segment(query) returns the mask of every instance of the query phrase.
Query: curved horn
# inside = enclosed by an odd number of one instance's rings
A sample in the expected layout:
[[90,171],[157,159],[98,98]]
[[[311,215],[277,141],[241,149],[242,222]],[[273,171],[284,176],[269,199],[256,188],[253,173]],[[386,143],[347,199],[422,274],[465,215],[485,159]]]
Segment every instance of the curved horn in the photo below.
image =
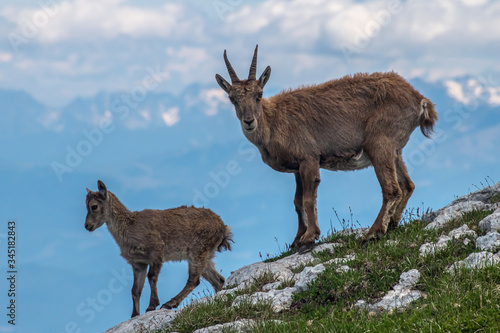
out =
[[229,75],[232,82],[232,83],[240,81],[240,80],[237,75],[229,61],[227,57],[227,53],[225,49],[224,51],[224,58]]
[[257,44],[254,53],[254,54],[250,68],[248,80],[256,80],[257,61],[258,46]]

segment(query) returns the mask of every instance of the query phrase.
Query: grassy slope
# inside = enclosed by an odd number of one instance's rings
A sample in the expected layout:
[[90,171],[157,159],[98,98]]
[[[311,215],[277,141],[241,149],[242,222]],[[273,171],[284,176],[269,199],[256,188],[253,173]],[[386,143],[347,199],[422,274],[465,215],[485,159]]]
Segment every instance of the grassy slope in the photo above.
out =
[[[273,313],[268,303],[255,306],[247,304],[231,308],[234,295],[207,305],[193,305],[186,307],[173,323],[172,331],[191,332],[196,329],[245,318],[252,318],[262,322],[262,326],[251,328],[256,332],[444,332],[500,332],[500,266],[489,267],[478,271],[463,270],[454,275],[443,272],[453,263],[465,258],[472,252],[477,252],[474,240],[465,246],[461,240],[451,241],[447,249],[431,257],[423,258],[419,256],[420,245],[426,242],[434,242],[440,236],[466,223],[481,236],[483,232],[477,229],[477,223],[492,211],[474,211],[450,222],[442,230],[423,230],[426,224],[418,219],[402,225],[379,241],[364,247],[352,236],[331,235],[324,241],[344,243],[334,255],[324,253],[316,255],[323,261],[355,253],[356,259],[348,263],[352,270],[342,274],[337,273],[332,266],[327,266],[325,270],[307,291],[295,295],[291,310],[278,314]],[[413,303],[408,310],[377,314],[354,308],[353,304],[360,299],[372,302],[377,301],[398,282],[401,273],[413,268],[419,269],[421,276],[416,288],[424,293],[424,297]],[[251,291],[257,291],[269,279],[263,278],[256,281]],[[263,323],[271,319],[284,321],[279,324],[271,322]]]

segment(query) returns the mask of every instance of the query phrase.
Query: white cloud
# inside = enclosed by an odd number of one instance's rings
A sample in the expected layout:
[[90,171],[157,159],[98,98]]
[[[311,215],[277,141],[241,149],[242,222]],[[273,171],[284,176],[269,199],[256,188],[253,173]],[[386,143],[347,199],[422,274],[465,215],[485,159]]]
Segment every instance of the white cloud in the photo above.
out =
[[467,6],[473,7],[477,6],[481,6],[489,2],[489,0],[460,0],[461,2]]
[[[179,107],[173,107],[161,112],[161,116],[165,124],[170,127],[174,125],[180,121],[179,111]],[[164,108],[162,104],[159,108],[164,110]]]
[[204,113],[209,116],[212,116],[217,114],[221,105],[228,105],[230,104],[228,100],[227,95],[222,89],[219,89],[215,89],[203,90],[200,94],[201,100],[206,104],[206,108],[204,109]]
[[151,121],[151,114],[149,110],[147,109],[142,109],[135,113],[134,113],[130,115],[125,119],[124,123],[125,127],[131,130],[144,129],[145,129],[150,125]]
[[60,120],[61,112],[57,111],[49,111],[39,117],[39,120],[42,125],[43,126],[47,129],[57,132],[61,132],[64,130],[65,126],[64,124],[60,122]]
[[167,48],[165,52],[167,59],[166,71],[172,74],[176,83],[181,82],[186,85],[192,83],[205,79],[200,77],[200,73],[206,74],[202,69],[205,67],[210,59],[205,48],[197,47],[182,46],[177,48],[171,47]]
[[490,94],[490,98],[489,96],[488,103],[491,105],[496,106],[500,105],[500,87],[491,87],[487,89]]
[[483,77],[480,77],[476,79],[471,78],[463,82],[452,80],[448,80],[444,82],[448,95],[461,103],[469,105],[475,105],[479,103],[486,103],[492,106],[496,106],[500,105],[500,86],[497,86],[491,77],[487,79]]
[[82,122],[91,124],[95,128],[99,128],[101,124],[105,121],[108,123],[112,123],[114,118],[112,113],[107,109],[103,114],[98,106],[94,101],[90,106],[89,110],[85,110],[85,112],[79,112],[74,114],[75,118]]
[[[266,1],[252,7],[248,6],[228,16],[228,23],[231,27],[228,31],[246,34],[253,34],[260,33],[266,29],[275,31],[265,35],[270,39],[274,39],[276,44],[289,43],[304,47],[312,45],[320,38],[326,37],[330,40],[335,37],[342,36],[350,31],[347,27],[361,26],[369,16],[369,7],[358,5],[351,0],[344,0],[333,3],[328,0],[297,0],[291,1],[279,0],[277,1]],[[328,35],[323,34],[326,30]]]
[[112,39],[120,36],[141,37],[159,37],[176,39],[186,34],[194,35],[202,31],[202,23],[197,17],[185,12],[185,6],[180,4],[168,3],[160,7],[150,8],[130,5],[124,0],[73,0],[75,1],[53,2],[48,5],[43,5],[36,8],[25,8],[17,9],[12,7],[2,11],[2,16],[6,19],[17,24],[17,32],[24,37],[37,39],[41,42],[58,42],[78,39],[84,41],[93,41],[101,39]]
[[13,54],[8,52],[0,52],[0,63],[6,63],[11,62],[13,58]]
[[465,96],[463,89],[460,83],[456,82],[452,80],[449,80],[443,83],[446,85],[448,95],[452,97],[458,101],[464,103],[468,103],[469,101]]

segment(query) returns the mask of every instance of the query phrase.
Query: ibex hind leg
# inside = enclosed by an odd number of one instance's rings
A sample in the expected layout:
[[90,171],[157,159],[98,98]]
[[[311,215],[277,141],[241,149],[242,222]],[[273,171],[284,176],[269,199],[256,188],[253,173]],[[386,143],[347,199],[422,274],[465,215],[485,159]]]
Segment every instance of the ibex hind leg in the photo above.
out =
[[307,218],[304,207],[303,202],[303,188],[302,179],[299,172],[295,173],[296,186],[296,190],[294,198],[294,204],[298,217],[298,228],[296,236],[290,247],[293,248],[298,248],[299,244],[301,238],[307,230]]
[[411,196],[415,188],[414,184],[409,176],[408,172],[401,155],[401,152],[398,152],[398,156],[396,160],[396,165],[398,182],[401,190],[402,190],[402,198],[397,207],[394,214],[391,218],[389,225],[389,230],[395,229],[398,225],[401,219],[402,215]]
[[397,155],[395,149],[392,149],[392,144],[390,139],[384,138],[378,138],[377,142],[373,142],[373,146],[377,150],[374,152],[368,149],[366,150],[369,155],[377,177],[382,189],[383,203],[380,211],[373,225],[363,239],[363,243],[372,240],[377,239],[386,234],[391,220],[396,212],[398,206],[402,199],[403,195],[398,182],[396,167],[396,161]]
[[173,298],[169,301],[165,303],[160,307],[163,309],[169,309],[176,308],[200,283],[200,278],[207,264],[207,260],[195,262],[189,261],[188,264],[189,265],[188,272],[188,279],[186,284],[179,294],[178,294]]
[[213,287],[216,293],[223,289],[222,288],[224,284],[225,280],[224,277],[219,274],[216,269],[215,266],[214,261],[210,260],[202,274],[202,277],[206,279]]

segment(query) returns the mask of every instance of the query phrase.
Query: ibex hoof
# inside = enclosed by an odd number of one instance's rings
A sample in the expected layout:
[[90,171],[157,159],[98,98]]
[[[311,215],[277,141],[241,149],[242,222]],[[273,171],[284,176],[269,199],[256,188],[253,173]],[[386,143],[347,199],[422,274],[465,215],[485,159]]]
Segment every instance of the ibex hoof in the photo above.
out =
[[361,246],[363,247],[367,247],[368,243],[371,243],[376,241],[382,237],[383,235],[384,234],[380,232],[377,232],[373,233],[367,233],[363,238],[361,242]]
[[361,242],[361,247],[366,248],[367,248],[368,244],[375,241],[375,238],[365,239],[364,237]]
[[300,246],[298,252],[299,254],[303,254],[311,251],[313,248],[315,244],[313,243],[307,243],[309,244],[304,244]]
[[399,224],[399,220],[398,222],[391,221],[388,225],[388,230],[393,230],[397,228]]
[[176,302],[174,302],[170,301],[166,303],[161,306],[161,309],[165,309],[170,310],[177,307],[178,305],[174,303]]

